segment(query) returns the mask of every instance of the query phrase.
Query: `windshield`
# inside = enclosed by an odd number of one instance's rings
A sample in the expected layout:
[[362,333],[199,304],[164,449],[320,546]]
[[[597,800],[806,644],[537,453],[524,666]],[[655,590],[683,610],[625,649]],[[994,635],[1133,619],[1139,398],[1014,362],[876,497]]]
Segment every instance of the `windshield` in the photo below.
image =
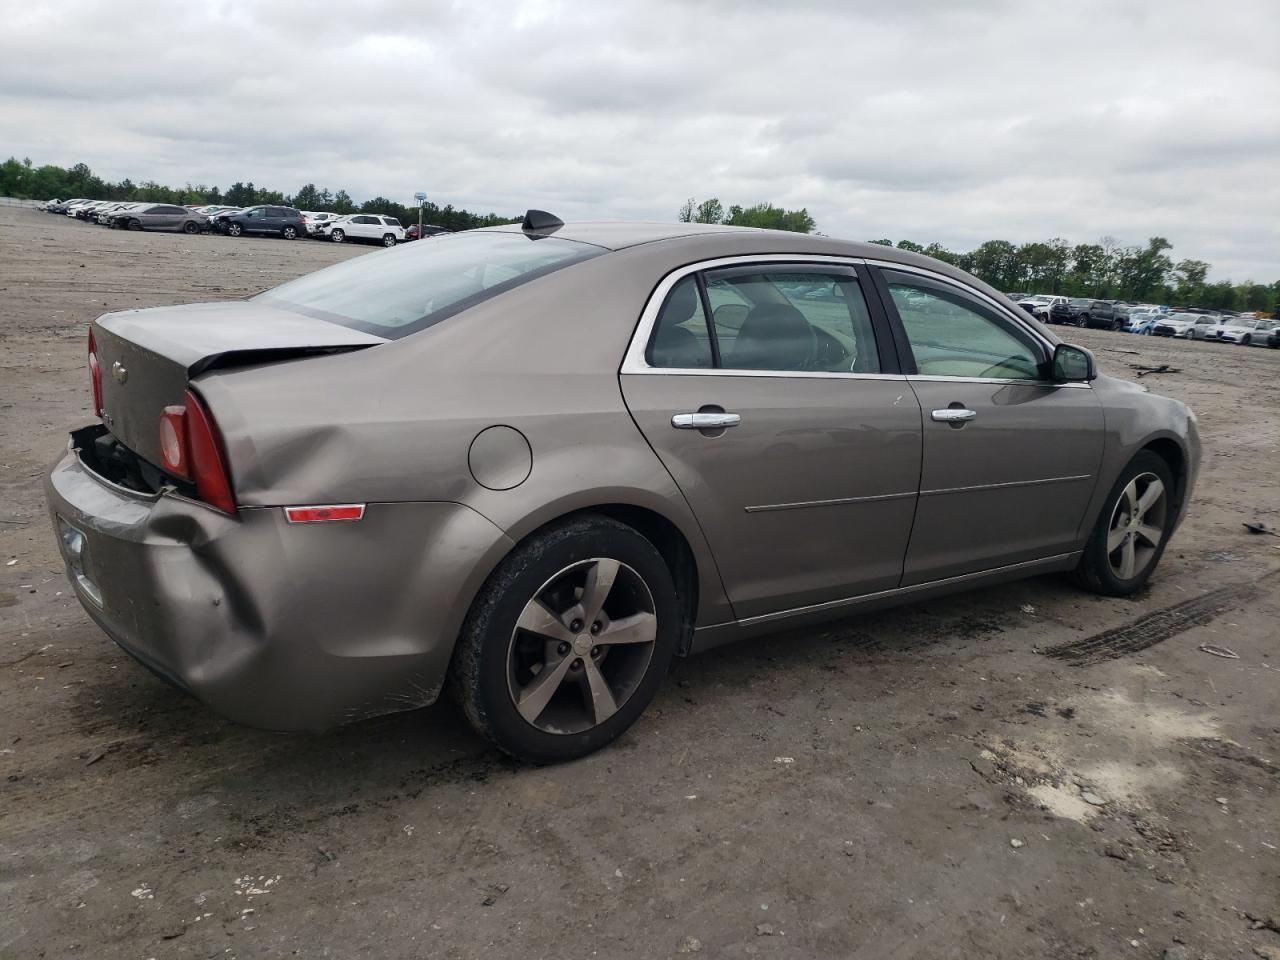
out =
[[412,244],[349,260],[279,286],[255,298],[275,307],[302,313],[362,331],[393,339],[415,332],[484,300],[560,268],[605,252],[597,246],[552,237],[532,238],[522,234],[499,232],[475,232],[453,235],[431,244]]

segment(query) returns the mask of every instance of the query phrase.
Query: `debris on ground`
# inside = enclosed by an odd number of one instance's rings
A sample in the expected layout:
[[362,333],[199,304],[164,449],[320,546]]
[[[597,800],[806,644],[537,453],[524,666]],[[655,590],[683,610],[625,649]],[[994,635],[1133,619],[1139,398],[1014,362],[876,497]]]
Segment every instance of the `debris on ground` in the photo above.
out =
[[1025,841],[1021,839],[1017,838],[1011,838],[1009,842],[1011,847],[1015,849],[1021,848],[1025,846]]
[[1204,643],[1199,645],[1198,649],[1203,652],[1219,657],[1229,659],[1240,659],[1236,653],[1227,648],[1214,644]]
[[772,936],[774,933],[774,929],[772,925],[767,923],[760,923],[755,925],[755,931],[757,936]]
[[678,948],[678,952],[683,953],[696,953],[702,950],[702,943],[697,937],[689,936],[683,939]]
[[1108,802],[1097,794],[1090,791],[1085,791],[1081,793],[1081,799],[1087,803],[1094,806],[1104,806]]
[[1181,372],[1179,368],[1170,366],[1169,364],[1161,364],[1157,366],[1152,366],[1130,363],[1129,367],[1139,372],[1136,374],[1140,378],[1150,374],[1171,373],[1176,373]]
[[1257,535],[1268,535],[1280,537],[1280,532],[1269,527],[1264,523],[1260,521],[1246,522],[1242,525],[1252,534]]

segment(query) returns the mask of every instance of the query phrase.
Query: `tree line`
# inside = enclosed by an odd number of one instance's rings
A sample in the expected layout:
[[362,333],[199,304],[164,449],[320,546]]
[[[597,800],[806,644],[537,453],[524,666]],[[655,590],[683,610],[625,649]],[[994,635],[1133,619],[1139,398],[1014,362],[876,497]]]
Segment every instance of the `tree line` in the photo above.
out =
[[1199,259],[1172,259],[1170,240],[1154,236],[1141,246],[1122,246],[1108,236],[1097,243],[1072,245],[1060,238],[1017,245],[1003,240],[988,241],[969,252],[954,252],[934,242],[926,246],[907,240],[880,239],[871,242],[919,253],[950,263],[1003,291],[1054,294],[1076,297],[1138,301],[1213,309],[1268,311],[1280,301],[1280,280],[1269,285],[1248,281],[1236,284],[1229,280],[1206,282],[1212,265]]
[[[398,217],[405,225],[418,222],[418,207],[402,204],[380,196],[358,203],[344,190],[332,191],[309,182],[292,195],[256,186],[253,182],[235,182],[224,191],[216,186],[186,184],[182,187],[170,187],[151,180],[136,184],[128,178],[114,183],[98,177],[84,162],[65,168],[50,164],[34,166],[30,160],[11,157],[0,165],[0,196],[41,200],[76,197],[94,199],[179,204],[224,204],[236,206],[275,204],[310,211],[327,211],[341,214],[372,213]],[[478,214],[447,204],[440,206],[428,200],[423,209],[423,222],[457,231],[520,221],[518,217],[504,217],[494,213]]]
[[[1003,291],[1053,294],[1089,298],[1143,301],[1218,309],[1266,311],[1280,304],[1280,281],[1268,285],[1254,282],[1206,281],[1212,265],[1200,259],[1172,259],[1170,240],[1152,236],[1144,246],[1122,246],[1114,239],[1106,236],[1097,243],[1071,245],[1061,238],[1021,244],[1000,240],[987,241],[968,253],[952,251],[935,242],[926,246],[909,240],[878,239],[870,242],[920,253],[959,267]],[[749,208],[733,205],[726,210],[717,197],[702,201],[688,200],[677,214],[683,222],[716,223],[813,233],[817,225],[805,209],[789,211],[765,202]]]

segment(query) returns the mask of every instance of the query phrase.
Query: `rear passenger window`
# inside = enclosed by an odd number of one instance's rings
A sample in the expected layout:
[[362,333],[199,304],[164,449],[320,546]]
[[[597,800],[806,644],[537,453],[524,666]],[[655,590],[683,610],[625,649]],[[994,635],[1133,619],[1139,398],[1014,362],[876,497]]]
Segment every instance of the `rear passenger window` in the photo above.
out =
[[710,324],[693,275],[683,278],[669,294],[658,318],[646,356],[650,366],[664,368],[746,370],[789,372],[879,373],[881,369],[868,309],[856,276],[844,270],[806,270],[782,268],[774,271],[733,268],[704,274]]
[[660,312],[645,358],[650,366],[660,368],[693,369],[712,368],[713,360],[709,329],[700,299],[695,276],[691,275],[680,280],[669,294]]
[[881,371],[868,309],[856,276],[844,271],[832,270],[757,272],[738,268],[706,274],[706,286],[721,363],[724,369],[812,372],[877,373]]

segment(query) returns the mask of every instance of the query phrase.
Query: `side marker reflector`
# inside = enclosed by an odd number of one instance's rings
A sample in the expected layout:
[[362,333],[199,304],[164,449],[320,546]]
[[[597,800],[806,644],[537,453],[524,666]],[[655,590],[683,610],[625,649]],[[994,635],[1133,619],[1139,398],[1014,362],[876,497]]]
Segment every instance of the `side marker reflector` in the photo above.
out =
[[365,504],[343,504],[334,505],[286,507],[285,511],[288,522],[293,523],[313,523],[347,521],[357,521],[363,518],[365,510]]

